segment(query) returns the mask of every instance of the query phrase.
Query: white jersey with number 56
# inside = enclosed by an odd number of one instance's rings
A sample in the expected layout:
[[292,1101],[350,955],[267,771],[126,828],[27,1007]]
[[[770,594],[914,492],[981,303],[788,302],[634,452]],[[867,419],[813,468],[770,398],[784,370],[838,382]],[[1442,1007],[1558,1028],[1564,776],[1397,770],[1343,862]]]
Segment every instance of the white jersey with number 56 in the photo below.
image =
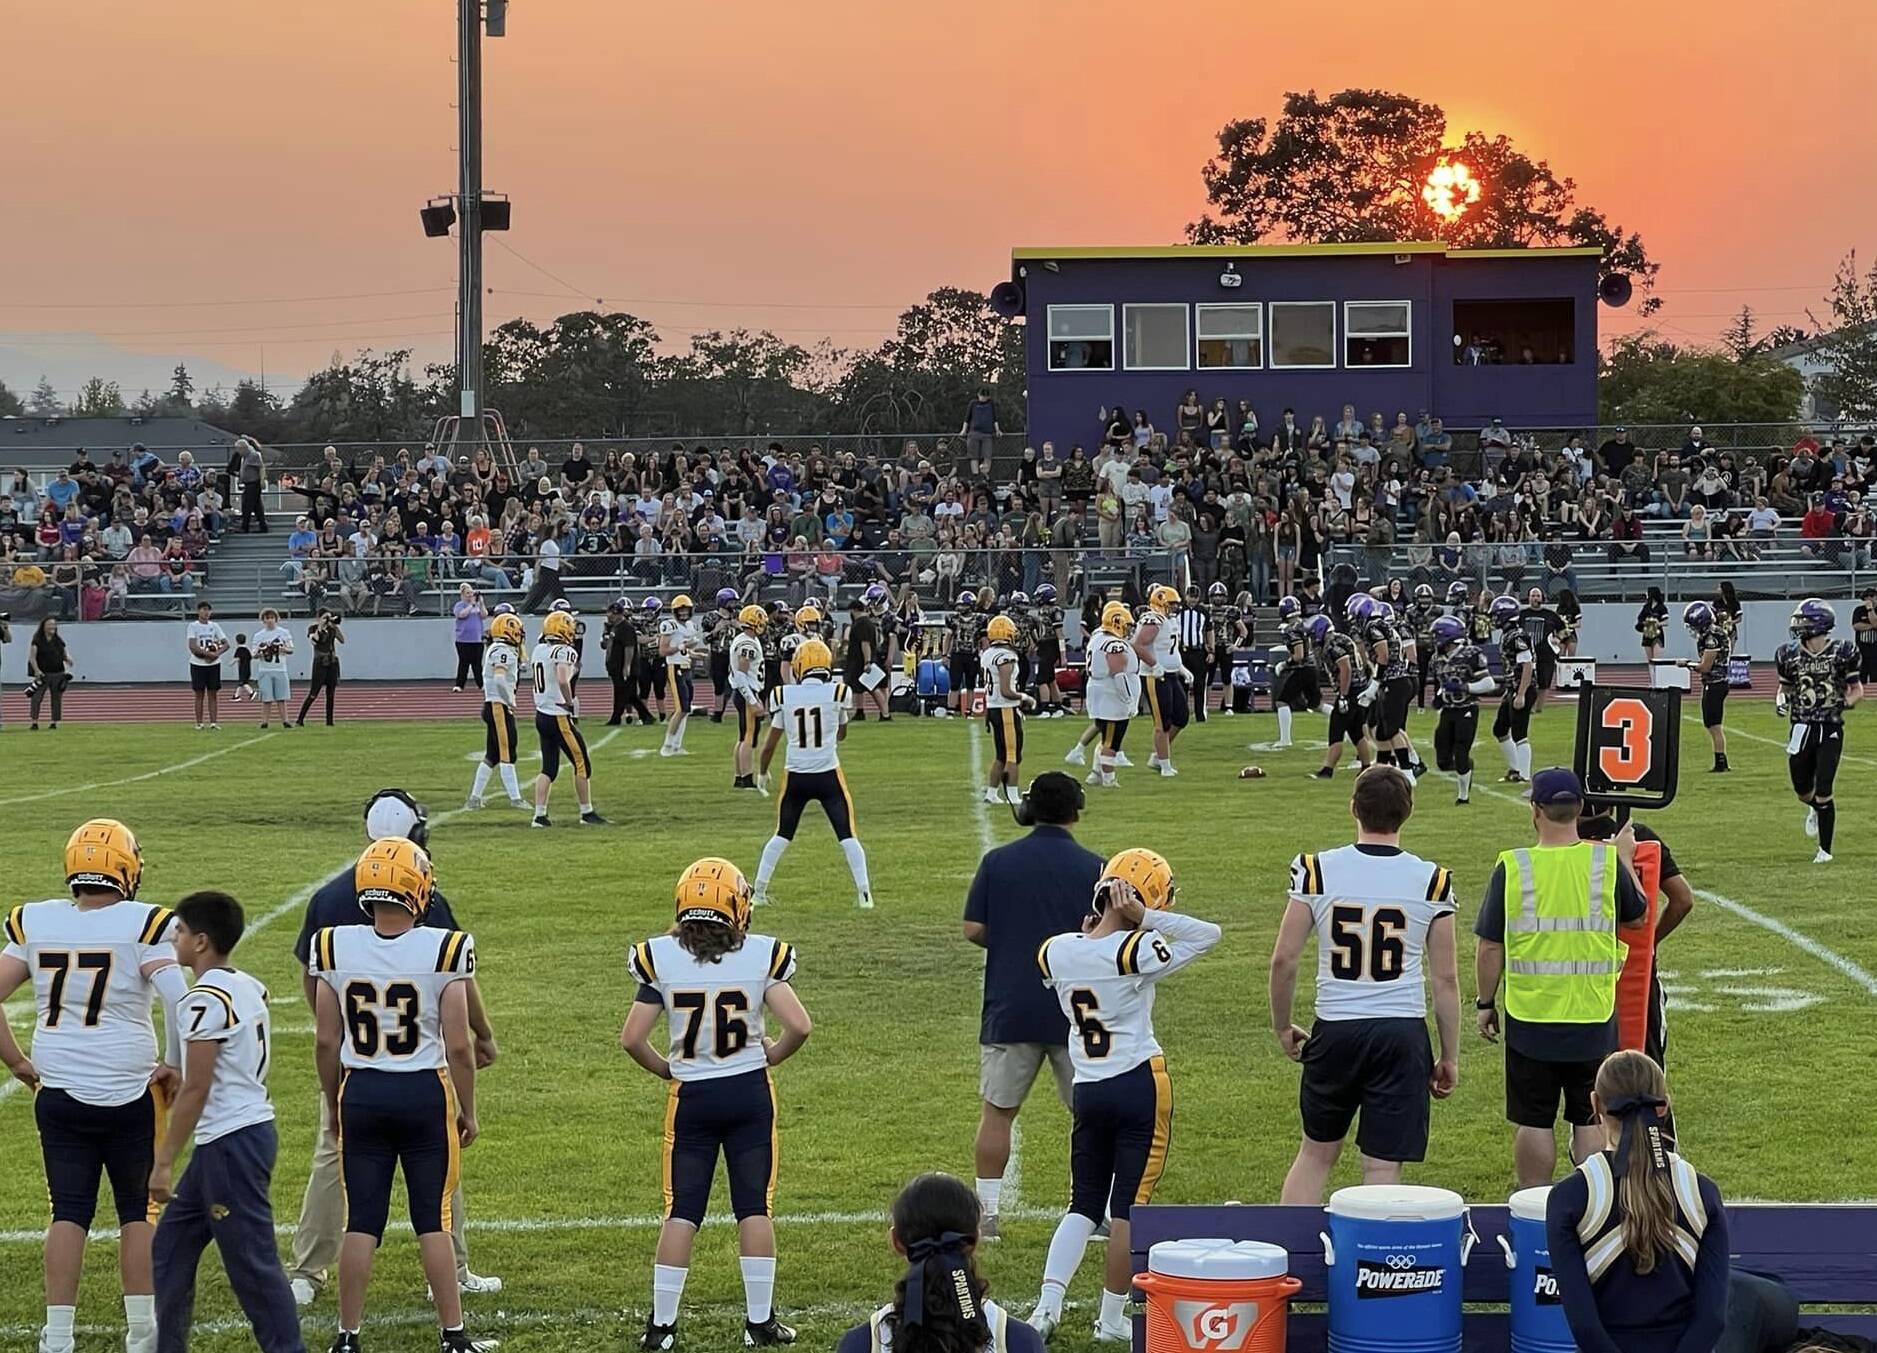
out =
[[786,747],[785,768],[791,772],[823,772],[835,770],[839,766],[838,743],[840,729],[848,720],[852,700],[845,684],[832,680],[809,679],[786,686],[780,691],[771,726],[782,732]]
[[1324,1021],[1384,1018],[1425,1018],[1426,1004],[1423,970],[1428,931],[1437,918],[1454,913],[1452,876],[1447,869],[1398,848],[1354,844],[1319,853],[1303,853],[1292,859],[1289,897],[1312,912],[1318,952],[1315,1016]]
[[1196,917],[1168,911],[1148,911],[1140,928],[1095,939],[1079,934],[1062,934],[1045,941],[1037,953],[1045,984],[1054,990],[1070,1023],[1069,1048],[1076,1083],[1110,1080],[1161,1054],[1152,1023],[1156,982],[1198,958],[1220,940],[1221,927]]

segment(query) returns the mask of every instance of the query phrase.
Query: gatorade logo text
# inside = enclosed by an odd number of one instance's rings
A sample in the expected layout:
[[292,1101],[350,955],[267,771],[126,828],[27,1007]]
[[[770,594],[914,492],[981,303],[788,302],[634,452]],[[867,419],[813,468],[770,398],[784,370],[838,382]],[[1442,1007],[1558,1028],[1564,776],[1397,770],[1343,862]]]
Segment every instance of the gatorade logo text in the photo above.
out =
[[1217,1303],[1189,1300],[1175,1300],[1172,1304],[1173,1316],[1188,1347],[1194,1350],[1217,1350],[1222,1353],[1244,1348],[1258,1321],[1259,1304],[1255,1302]]
[[1537,1305],[1557,1305],[1561,1304],[1556,1280],[1551,1270],[1546,1268],[1536,1268],[1534,1272],[1532,1297]]
[[1385,1264],[1358,1260],[1356,1279],[1356,1291],[1359,1299],[1383,1298],[1442,1291],[1444,1285],[1445,1267],[1421,1267],[1412,1256],[1391,1254]]

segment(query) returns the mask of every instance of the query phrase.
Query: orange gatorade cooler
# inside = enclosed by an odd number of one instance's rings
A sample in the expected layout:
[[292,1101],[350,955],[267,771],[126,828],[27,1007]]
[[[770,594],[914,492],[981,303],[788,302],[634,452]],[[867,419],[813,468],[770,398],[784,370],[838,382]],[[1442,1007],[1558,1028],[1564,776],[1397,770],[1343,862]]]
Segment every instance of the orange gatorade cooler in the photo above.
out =
[[1289,1301],[1302,1284],[1288,1275],[1288,1253],[1280,1246],[1261,1242],[1218,1239],[1188,1239],[1155,1243],[1149,1251],[1148,1271],[1136,1276],[1133,1284],[1146,1294],[1146,1353],[1284,1353]]

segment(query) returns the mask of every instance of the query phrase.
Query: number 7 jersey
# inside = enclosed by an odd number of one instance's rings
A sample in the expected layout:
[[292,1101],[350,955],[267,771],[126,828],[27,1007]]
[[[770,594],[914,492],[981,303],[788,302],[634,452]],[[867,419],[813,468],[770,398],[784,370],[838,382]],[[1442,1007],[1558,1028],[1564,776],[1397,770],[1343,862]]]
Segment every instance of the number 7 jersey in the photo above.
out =
[[718,1079],[765,1068],[768,1060],[764,1045],[766,992],[771,986],[790,982],[796,970],[795,952],[789,943],[751,932],[740,947],[714,962],[699,961],[671,935],[661,935],[634,946],[628,957],[629,970],[641,986],[636,1000],[664,1006],[669,1034],[668,1060],[673,1079],[680,1082]]
[[382,936],[370,924],[323,928],[314,935],[309,957],[308,973],[329,986],[337,997],[344,1027],[340,1063],[349,1070],[432,1071],[448,1067],[440,1016],[442,995],[450,984],[473,977],[475,966],[474,938],[466,932],[420,926],[395,937]]
[[1111,1080],[1162,1054],[1152,1023],[1156,983],[1199,957],[1217,943],[1222,933],[1217,925],[1189,915],[1167,911],[1148,911],[1142,928],[1094,938],[1079,934],[1062,934],[1046,940],[1037,953],[1045,985],[1054,990],[1072,1025],[1068,1041],[1075,1083]]

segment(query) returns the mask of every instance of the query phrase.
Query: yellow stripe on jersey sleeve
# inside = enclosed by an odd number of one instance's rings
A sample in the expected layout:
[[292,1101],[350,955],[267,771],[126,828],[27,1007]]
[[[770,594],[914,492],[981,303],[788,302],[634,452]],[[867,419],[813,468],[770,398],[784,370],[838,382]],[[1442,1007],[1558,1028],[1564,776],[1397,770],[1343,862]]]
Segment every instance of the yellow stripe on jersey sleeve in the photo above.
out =
[[1145,931],[1136,930],[1125,939],[1117,954],[1117,967],[1120,974],[1126,976],[1139,974],[1138,963],[1138,951],[1145,936]]
[[1431,877],[1426,896],[1427,901],[1441,901],[1450,900],[1451,892],[1451,878],[1450,871],[1443,867],[1436,866]]
[[455,972],[460,970],[462,955],[466,947],[468,939],[467,932],[452,931],[443,946],[440,962],[439,971]]
[[778,940],[775,945],[774,955],[769,970],[769,977],[773,980],[782,980],[782,975],[786,970],[792,956],[791,947],[785,942]]
[[227,1019],[225,1028],[232,1029],[240,1023],[233,1002],[228,993],[216,987],[204,983],[191,988],[190,996],[200,994],[210,996],[218,1000],[225,1011]]
[[140,935],[139,942],[144,945],[152,945],[158,943],[173,914],[170,909],[157,907],[152,910]]
[[648,984],[658,982],[650,941],[645,941],[635,946],[634,954],[641,979]]
[[314,967],[316,971],[329,972],[333,970],[333,929],[329,927],[320,930],[316,935],[313,947]]
[[13,907],[7,916],[4,927],[6,936],[11,943],[25,945],[25,939],[23,922],[24,904]]
[[1042,974],[1046,980],[1053,978],[1048,959],[1048,950],[1052,939],[1045,939],[1039,947],[1037,954],[1037,962]]

